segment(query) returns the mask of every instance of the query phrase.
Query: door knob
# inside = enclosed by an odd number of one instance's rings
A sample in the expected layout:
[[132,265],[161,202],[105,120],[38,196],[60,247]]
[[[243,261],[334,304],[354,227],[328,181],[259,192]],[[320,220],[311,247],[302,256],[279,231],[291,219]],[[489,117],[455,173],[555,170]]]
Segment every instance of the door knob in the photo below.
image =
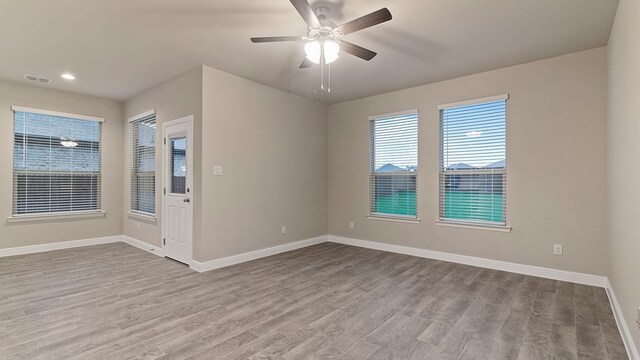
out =
[[185,198],[184,197],[183,202],[188,203],[190,202],[190,198]]

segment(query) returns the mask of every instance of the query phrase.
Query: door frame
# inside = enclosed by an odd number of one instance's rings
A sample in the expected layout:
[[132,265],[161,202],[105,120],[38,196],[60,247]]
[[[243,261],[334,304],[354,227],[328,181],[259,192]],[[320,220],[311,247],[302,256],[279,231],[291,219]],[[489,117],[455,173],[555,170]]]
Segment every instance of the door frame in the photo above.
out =
[[187,167],[189,176],[185,185],[188,189],[188,195],[191,199],[191,204],[189,211],[190,224],[188,226],[188,231],[190,235],[189,251],[191,255],[187,265],[193,267],[194,263],[193,248],[193,201],[194,197],[193,184],[194,175],[193,158],[193,122],[194,116],[190,115],[178,119],[162,123],[162,183],[162,202],[162,223],[161,230],[163,255],[167,255],[165,249],[166,228],[168,224],[166,205],[166,200],[169,174],[169,158],[167,142],[168,142],[167,133],[167,127],[184,123],[188,124],[189,130],[187,134],[187,148],[186,152],[187,160]]

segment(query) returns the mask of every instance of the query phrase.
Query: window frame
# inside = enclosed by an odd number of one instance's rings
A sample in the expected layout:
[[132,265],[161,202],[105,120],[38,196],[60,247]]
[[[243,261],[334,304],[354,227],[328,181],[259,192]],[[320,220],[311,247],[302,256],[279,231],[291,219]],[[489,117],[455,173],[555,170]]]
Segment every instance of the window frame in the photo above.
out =
[[[366,216],[367,219],[389,221],[404,223],[416,224],[420,223],[418,207],[419,202],[418,185],[419,172],[420,144],[420,117],[418,108],[378,115],[368,116],[369,136],[369,188],[368,195],[369,201],[368,212]],[[410,174],[414,174],[416,179],[415,182],[416,193],[415,200],[415,205],[416,215],[407,215],[379,213],[372,211],[374,207],[372,200],[374,196],[372,192],[374,188],[373,178],[375,173],[374,170],[375,165],[373,133],[372,131],[374,122],[378,120],[386,119],[396,117],[406,116],[408,115],[415,115],[416,119],[416,131],[417,145],[416,149],[417,163],[417,169],[413,172],[408,171],[400,176],[405,176]]]
[[[6,220],[11,223],[16,222],[45,221],[54,220],[93,218],[103,217],[107,214],[104,208],[103,195],[104,187],[102,186],[103,180],[102,166],[103,164],[103,129],[102,129],[105,119],[102,117],[71,113],[45,109],[16,105],[11,105],[12,117],[12,138],[11,147],[12,181],[11,214]],[[99,122],[99,165],[98,178],[100,186],[96,195],[99,206],[95,209],[89,210],[80,210],[62,211],[40,212],[17,214],[15,213],[16,195],[16,181],[14,153],[16,144],[15,139],[16,130],[15,125],[15,116],[16,112],[21,112],[41,115],[67,118],[77,120]]]
[[[513,229],[508,224],[507,199],[507,180],[508,168],[506,161],[508,155],[507,122],[508,104],[510,95],[508,93],[499,95],[439,105],[438,108],[439,133],[439,155],[438,178],[438,219],[435,224],[450,227],[454,227],[471,229],[490,230],[504,232],[509,232]],[[482,169],[472,170],[448,170],[444,169],[444,141],[443,116],[444,110],[453,108],[477,105],[499,101],[505,101],[505,167],[499,171]],[[447,174],[478,174],[483,173],[502,174],[503,178],[503,222],[494,222],[478,220],[468,220],[447,218],[442,215],[444,201],[443,186],[443,180]]]
[[[157,158],[157,142],[158,138],[157,133],[157,113],[155,109],[151,109],[149,110],[134,116],[128,119],[129,147],[129,215],[146,219],[154,220],[157,219],[157,209],[158,203],[156,198],[157,196]],[[156,136],[154,140],[154,168],[153,172],[154,182],[154,212],[152,213],[140,210],[133,209],[132,203],[133,199],[133,187],[131,186],[133,178],[133,171],[134,151],[133,147],[134,143],[132,124],[137,121],[151,116],[154,116],[154,124],[156,124]]]

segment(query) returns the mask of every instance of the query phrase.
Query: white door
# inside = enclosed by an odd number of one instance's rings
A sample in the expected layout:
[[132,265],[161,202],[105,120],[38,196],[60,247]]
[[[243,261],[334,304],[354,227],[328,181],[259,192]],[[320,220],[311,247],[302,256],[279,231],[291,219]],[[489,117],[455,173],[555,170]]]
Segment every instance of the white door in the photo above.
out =
[[163,124],[164,151],[163,172],[164,176],[163,187],[163,221],[164,255],[178,261],[191,265],[192,259],[192,214],[193,184],[193,116],[183,118]]

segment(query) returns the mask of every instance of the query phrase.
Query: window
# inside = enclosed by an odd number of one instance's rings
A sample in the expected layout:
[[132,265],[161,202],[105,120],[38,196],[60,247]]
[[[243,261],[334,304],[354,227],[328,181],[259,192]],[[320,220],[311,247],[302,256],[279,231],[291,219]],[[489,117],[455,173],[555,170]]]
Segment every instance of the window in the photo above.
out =
[[370,118],[371,143],[370,152],[370,215],[416,218],[416,183],[418,167],[418,116],[416,110],[406,113]]
[[14,164],[13,179],[13,215],[62,213],[101,210],[101,129],[103,119],[34,109],[14,107],[14,143],[13,160]]
[[155,182],[156,178],[155,167],[156,125],[156,116],[153,110],[130,119],[130,150],[131,154],[130,165],[130,189],[131,193],[130,200],[131,211],[135,213],[140,213],[144,215],[155,215]]
[[441,149],[440,170],[440,219],[444,221],[463,222],[490,225],[505,225],[506,220],[506,101],[509,97],[505,95],[474,102],[440,106]]

